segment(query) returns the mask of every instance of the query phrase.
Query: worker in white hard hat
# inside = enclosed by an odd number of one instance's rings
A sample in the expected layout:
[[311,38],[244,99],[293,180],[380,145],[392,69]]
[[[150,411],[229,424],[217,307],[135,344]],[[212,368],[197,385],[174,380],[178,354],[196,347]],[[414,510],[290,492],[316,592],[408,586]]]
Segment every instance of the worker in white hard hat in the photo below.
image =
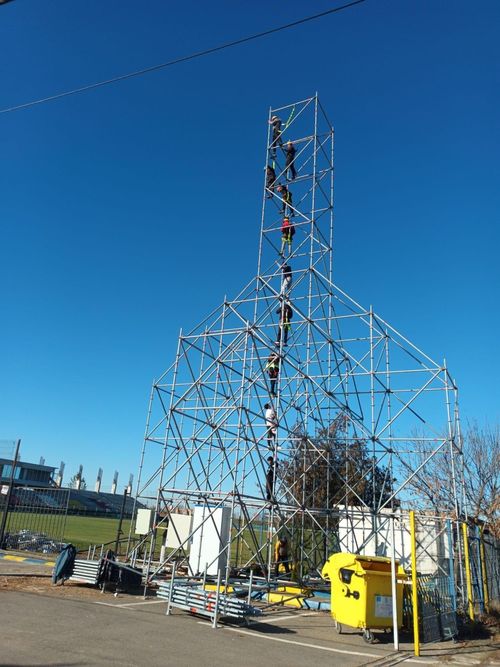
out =
[[283,144],[281,137],[282,132],[281,127],[282,123],[281,119],[277,116],[273,115],[269,122],[272,126],[273,130],[272,141],[270,147],[270,154],[271,158],[276,159],[276,147],[279,145],[281,148]]

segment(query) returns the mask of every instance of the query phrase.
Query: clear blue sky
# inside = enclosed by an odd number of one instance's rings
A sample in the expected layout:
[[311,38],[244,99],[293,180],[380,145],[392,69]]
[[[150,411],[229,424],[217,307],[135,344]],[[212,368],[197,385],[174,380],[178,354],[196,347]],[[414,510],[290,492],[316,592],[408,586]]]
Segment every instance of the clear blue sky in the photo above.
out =
[[[82,462],[86,479],[92,485],[99,465],[104,468],[104,488],[109,488],[114,468],[120,469],[120,487],[137,468],[151,382],[172,362],[179,327],[190,328],[227,295],[233,295],[255,274],[268,109],[318,92],[336,127],[336,202],[335,281],[358,301],[373,308],[437,361],[445,357],[460,387],[463,417],[493,422],[499,419],[499,209],[500,102],[499,45],[500,3],[495,0],[370,0],[359,6],[306,25],[199,60],[94,91],[0,117],[0,215],[2,234],[0,356],[0,438],[22,438],[22,458],[67,464],[66,482]],[[280,3],[206,2],[17,0],[0,8],[1,77],[0,104],[2,108],[160,62],[340,5],[332,0]]]

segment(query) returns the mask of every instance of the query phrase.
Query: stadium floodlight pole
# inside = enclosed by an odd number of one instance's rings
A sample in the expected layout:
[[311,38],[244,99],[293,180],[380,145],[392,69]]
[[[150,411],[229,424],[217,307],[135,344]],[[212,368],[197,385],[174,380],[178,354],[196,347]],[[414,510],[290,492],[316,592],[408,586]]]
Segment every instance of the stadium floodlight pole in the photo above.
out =
[[11,473],[6,497],[5,506],[2,518],[2,522],[0,528],[0,548],[4,548],[4,539],[5,531],[9,509],[13,486],[14,481],[15,469],[18,459],[21,440],[17,439],[15,452],[12,464]]

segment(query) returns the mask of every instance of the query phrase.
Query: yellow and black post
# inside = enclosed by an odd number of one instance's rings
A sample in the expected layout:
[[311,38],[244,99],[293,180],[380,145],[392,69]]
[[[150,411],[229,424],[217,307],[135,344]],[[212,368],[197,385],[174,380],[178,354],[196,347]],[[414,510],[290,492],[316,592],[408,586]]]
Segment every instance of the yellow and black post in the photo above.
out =
[[420,656],[420,641],[419,624],[418,601],[417,574],[416,543],[415,518],[415,513],[412,509],[409,514],[410,514],[411,559],[412,583],[412,601],[414,641],[414,651],[416,657]]
[[467,596],[468,614],[471,620],[474,621],[474,610],[473,595],[472,582],[469,551],[468,528],[467,523],[463,522],[462,524],[462,528],[464,547],[465,568],[467,592]]

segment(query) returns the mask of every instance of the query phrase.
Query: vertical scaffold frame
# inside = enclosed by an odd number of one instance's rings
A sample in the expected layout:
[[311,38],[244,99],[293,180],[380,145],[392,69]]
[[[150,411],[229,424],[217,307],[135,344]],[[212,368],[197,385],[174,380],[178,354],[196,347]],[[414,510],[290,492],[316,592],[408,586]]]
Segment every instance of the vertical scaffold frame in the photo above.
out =
[[[252,567],[269,579],[275,575],[274,546],[277,534],[288,537],[289,557],[297,579],[317,575],[330,551],[353,543],[356,525],[363,524],[365,538],[356,547],[360,551],[380,534],[392,513],[401,507],[424,508],[431,503],[424,480],[437,460],[445,461],[449,475],[447,509],[459,517],[461,486],[461,446],[457,388],[445,364],[435,362],[370,308],[363,308],[333,281],[334,195],[334,130],[317,96],[269,111],[257,274],[233,300],[226,299],[189,333],[180,332],[174,364],[153,383],[137,483],[137,499],[155,507],[152,532],[144,538],[149,581],[173,562],[185,563],[191,575],[197,574],[188,555],[194,539],[206,530],[219,531],[220,544],[212,562],[224,563],[224,580],[239,570]],[[195,505],[207,508],[203,521],[177,537],[177,545],[165,550],[159,561],[158,541],[167,525],[177,534],[174,514],[191,514]],[[229,515],[229,532],[223,534],[213,518],[220,507]],[[285,215],[295,231],[293,236],[283,227]],[[288,141],[296,150],[292,157]],[[371,270],[379,270],[376,260]]]

